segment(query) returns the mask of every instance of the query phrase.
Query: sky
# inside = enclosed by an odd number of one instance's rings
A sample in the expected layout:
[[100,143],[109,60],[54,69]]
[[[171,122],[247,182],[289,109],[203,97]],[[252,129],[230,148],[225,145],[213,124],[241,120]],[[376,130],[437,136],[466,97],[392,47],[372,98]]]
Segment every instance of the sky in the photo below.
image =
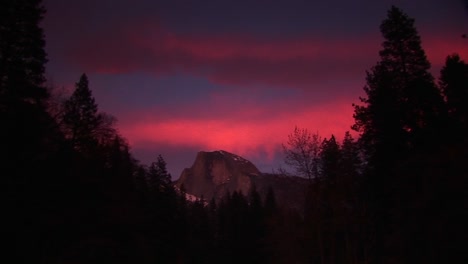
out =
[[81,74],[87,73],[89,84],[100,110],[116,117],[118,130],[129,142],[133,156],[145,164],[155,161],[158,154],[163,155],[174,180],[179,177],[183,169],[192,165],[198,151],[225,150],[242,156],[251,161],[263,172],[272,172],[278,168],[283,158],[281,146],[296,126],[328,138],[332,133],[340,140],[353,123],[353,103],[359,103],[359,97],[364,96],[365,74],[377,61],[382,41],[379,26],[393,4],[413,18],[422,40],[422,45],[432,66],[432,72],[437,79],[447,55],[457,52],[466,62],[468,58],[468,39],[460,37],[468,32],[468,0],[403,0],[397,1],[377,0],[338,0],[316,1],[286,0],[280,1],[256,0],[99,0],[43,0],[47,12],[42,25],[45,32],[48,59],[46,76],[49,85],[71,94]]

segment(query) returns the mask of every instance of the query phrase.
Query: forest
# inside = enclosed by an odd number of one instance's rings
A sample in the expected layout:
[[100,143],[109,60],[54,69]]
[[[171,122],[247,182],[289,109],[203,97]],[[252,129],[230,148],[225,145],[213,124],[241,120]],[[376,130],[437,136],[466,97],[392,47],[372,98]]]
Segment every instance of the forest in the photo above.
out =
[[148,166],[133,157],[125,137],[117,131],[114,117],[99,110],[86,74],[78,76],[74,91],[70,97],[58,101],[46,84],[45,69],[47,58],[43,29],[39,25],[46,13],[40,0],[1,1],[0,22],[0,169],[2,177],[2,223],[3,253],[0,258],[3,263],[330,263],[468,263],[466,244],[468,235],[468,197],[466,190],[468,183],[468,64],[456,54],[448,54],[439,76],[433,76],[413,19],[398,7],[392,6],[379,27],[383,38],[378,62],[366,73],[365,95],[354,107],[354,124],[351,128],[360,135],[354,139],[348,131],[340,143],[333,134],[323,139],[309,133],[307,129],[296,128],[289,138],[291,156],[302,146],[303,157],[289,159],[291,165],[296,168],[296,176],[308,177],[303,210],[294,210],[277,204],[273,190],[263,198],[254,188],[247,194],[234,192],[219,200],[189,202],[185,199],[184,190],[178,191],[174,187],[163,156],[159,156]]

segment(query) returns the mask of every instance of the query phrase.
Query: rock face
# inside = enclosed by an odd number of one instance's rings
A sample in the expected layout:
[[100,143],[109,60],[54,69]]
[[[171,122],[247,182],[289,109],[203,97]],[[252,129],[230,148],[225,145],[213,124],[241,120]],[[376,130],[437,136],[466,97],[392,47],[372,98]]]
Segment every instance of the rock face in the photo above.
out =
[[218,200],[224,196],[227,192],[231,193],[235,191],[241,192],[246,196],[254,185],[261,196],[265,197],[269,188],[273,188],[278,204],[292,208],[301,209],[304,202],[307,179],[296,177],[290,177],[273,174],[263,174],[249,161],[237,155],[222,150],[212,152],[199,152],[192,167],[184,169],[180,177],[175,183],[176,187],[180,189],[183,185],[187,193],[196,197],[203,198],[208,201],[213,197]]
[[222,197],[228,192],[241,191],[244,195],[248,194],[253,182],[252,178],[257,177],[262,173],[249,161],[237,155],[222,150],[212,152],[199,152],[192,167],[184,169],[179,179],[176,183],[176,187],[180,188],[183,185],[187,193],[200,197],[204,197],[207,201],[213,197],[217,199]]

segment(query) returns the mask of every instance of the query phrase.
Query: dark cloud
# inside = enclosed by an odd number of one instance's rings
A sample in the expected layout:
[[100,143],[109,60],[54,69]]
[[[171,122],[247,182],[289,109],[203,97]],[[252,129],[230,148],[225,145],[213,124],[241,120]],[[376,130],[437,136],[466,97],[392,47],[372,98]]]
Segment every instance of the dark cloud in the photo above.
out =
[[342,134],[352,123],[352,103],[357,101],[365,81],[365,73],[377,60],[381,41],[379,26],[391,4],[396,4],[416,19],[428,57],[434,66],[434,76],[448,54],[458,51],[463,59],[468,59],[465,39],[460,38],[460,34],[466,32],[467,16],[459,1],[422,0],[406,1],[341,0],[319,1],[286,0],[282,1],[255,1],[247,0],[227,1],[209,0],[203,1],[181,0],[133,1],[123,0],[84,0],[78,1],[44,0],[48,11],[44,22],[49,58],[48,73],[57,85],[72,88],[82,72],[88,73],[91,87],[101,109],[114,115],[120,120],[119,128],[132,144],[135,156],[147,164],[161,153],[167,160],[171,173],[177,177],[183,167],[190,166],[196,152],[200,150],[212,150],[222,147],[245,156],[267,170],[279,159],[277,147],[295,125],[322,132],[326,137],[329,133]]
[[[195,76],[202,76],[216,83],[246,86],[253,85],[264,85],[289,88],[310,88],[312,83],[332,78],[339,79],[345,79],[360,73],[364,72],[366,66],[371,64],[377,53],[377,42],[365,35],[360,40],[313,38],[304,37],[285,40],[266,40],[259,37],[247,35],[237,36],[180,36],[154,26],[136,30],[120,29],[110,32],[87,36],[79,42],[69,46],[67,52],[69,64],[74,64],[79,68],[94,72],[106,74],[125,74],[137,72],[145,72],[159,76],[171,74],[184,73]],[[376,52],[370,53],[371,48]],[[341,60],[347,58],[345,62]]]

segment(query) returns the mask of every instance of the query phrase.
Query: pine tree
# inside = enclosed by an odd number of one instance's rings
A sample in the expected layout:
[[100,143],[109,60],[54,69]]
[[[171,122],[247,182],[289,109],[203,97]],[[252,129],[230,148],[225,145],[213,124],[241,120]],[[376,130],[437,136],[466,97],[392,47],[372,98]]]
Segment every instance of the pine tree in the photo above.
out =
[[166,167],[167,165],[165,161],[161,155],[158,155],[157,159],[156,161],[151,163],[149,167],[149,182],[150,186],[155,192],[159,192],[163,193],[168,191],[169,188],[172,188],[171,180],[171,176]]
[[332,185],[335,184],[339,175],[339,169],[340,164],[339,164],[341,157],[340,148],[333,134],[329,139],[324,139],[321,146],[320,158],[321,162],[320,173],[322,178],[324,178],[325,182]]
[[457,53],[446,57],[446,62],[441,72],[439,84],[444,95],[448,111],[449,120],[445,137],[440,140],[445,144],[443,148],[434,159],[434,164],[429,172],[435,178],[432,182],[433,188],[429,190],[433,202],[429,214],[445,216],[443,220],[438,219],[431,221],[426,225],[436,234],[430,237],[439,242],[433,244],[438,251],[438,258],[453,263],[463,263],[468,261],[468,257],[462,253],[465,249],[461,246],[465,238],[464,234],[468,233],[468,216],[459,208],[464,208],[468,202],[468,197],[465,192],[468,185],[468,179],[466,171],[466,164],[468,164],[468,140],[466,136],[468,132],[468,64],[462,60]]
[[356,142],[351,135],[348,130],[345,134],[341,147],[341,172],[340,174],[344,177],[351,178],[355,179],[358,175],[361,169],[361,162],[359,150],[359,147]]
[[336,259],[342,253],[338,253],[337,241],[342,240],[341,238],[338,238],[338,233],[340,233],[342,217],[341,209],[343,201],[343,191],[341,188],[342,178],[340,174],[340,170],[341,152],[340,147],[336,141],[335,137],[333,135],[328,139],[324,139],[321,146],[320,158],[322,185],[319,199],[321,202],[321,210],[318,211],[320,220],[317,224],[320,224],[320,232],[323,232],[322,242],[322,261],[333,263],[337,262]]
[[368,97],[361,98],[362,106],[356,104],[354,116],[356,122],[353,128],[362,134],[362,139],[371,155],[380,155],[380,149],[387,155],[400,155],[402,151],[412,147],[416,142],[416,138],[420,138],[422,133],[436,126],[439,116],[443,114],[443,101],[439,91],[435,85],[433,76],[429,73],[430,65],[422,48],[420,38],[414,24],[414,20],[410,18],[401,10],[393,6],[388,12],[388,18],[382,22],[380,29],[384,38],[383,48],[380,52],[380,61],[367,74],[367,84],[364,89]]
[[[468,128],[468,64],[461,59],[458,54],[454,54],[447,57],[445,65],[441,71],[440,81],[439,83],[445,98],[449,114],[452,122],[457,124],[458,126],[454,132],[460,132],[460,135],[465,135]],[[462,129],[462,131],[458,130]]]
[[273,188],[270,185],[269,187],[265,198],[265,202],[264,204],[266,217],[271,217],[275,214],[276,214],[278,209],[275,195]]
[[0,5],[0,96],[0,107],[2,107],[7,103],[11,103],[19,100],[28,101],[32,103],[37,103],[46,98],[47,94],[46,90],[43,85],[45,80],[44,75],[46,59],[45,44],[43,31],[39,24],[43,17],[45,11],[41,4],[42,0],[19,0],[15,1],[3,1]]
[[[374,238],[369,238],[369,244],[373,246],[374,263],[383,263],[382,255],[391,254],[401,257],[404,250],[403,241],[407,234],[403,234],[399,226],[404,211],[401,199],[414,199],[409,189],[409,178],[415,184],[421,180],[419,169],[428,165],[428,159],[417,157],[432,147],[432,143],[437,141],[441,128],[440,124],[444,117],[445,111],[442,97],[429,71],[430,65],[421,46],[421,41],[413,21],[401,10],[393,5],[388,12],[387,18],[382,22],[380,29],[384,38],[383,47],[380,53],[380,61],[367,74],[367,84],[364,88],[367,97],[361,99],[362,105],[356,105],[354,114],[355,122],[354,129],[362,134],[360,139],[365,151],[366,165],[364,192],[368,194],[368,216],[373,225],[369,228],[374,228],[373,232]],[[411,173],[401,172],[410,167],[414,175],[419,177],[407,178]],[[407,163],[411,156],[412,163]]]
[[341,145],[340,174],[339,185],[337,190],[341,195],[341,214],[339,218],[342,222],[344,227],[344,236],[345,248],[343,256],[348,262],[355,263],[363,262],[358,252],[366,251],[362,249],[364,237],[367,235],[366,226],[362,221],[362,216],[364,211],[363,204],[363,195],[360,188],[362,183],[361,172],[362,167],[358,144],[347,130]]
[[19,0],[17,1],[2,1],[0,5],[0,120],[2,120],[2,127],[0,134],[2,149],[0,153],[0,160],[5,163],[0,165],[0,170],[17,171],[18,166],[23,170],[25,162],[32,164],[33,160],[43,156],[48,147],[51,151],[53,146],[43,146],[47,142],[53,142],[51,135],[55,135],[54,124],[46,112],[42,102],[48,97],[44,84],[45,79],[44,74],[46,60],[45,44],[43,31],[39,24],[45,11],[42,6],[40,0]]
[[65,127],[66,134],[71,141],[74,147],[78,149],[90,144],[94,144],[93,132],[99,124],[97,104],[96,104],[91,91],[88,86],[88,78],[84,73],[77,84],[76,82],[76,89],[68,100],[64,104],[64,110],[63,123]]
[[2,125],[0,132],[0,172],[2,176],[2,204],[4,220],[1,233],[8,246],[4,248],[3,262],[12,259],[20,263],[35,262],[54,262],[47,259],[57,244],[53,240],[60,232],[61,225],[52,223],[62,222],[63,199],[63,170],[67,160],[66,153],[60,145],[62,138],[53,119],[49,116],[44,106],[48,95],[44,86],[45,79],[44,75],[46,58],[44,35],[40,23],[45,12],[40,0],[0,1],[0,118]]
[[61,121],[62,129],[74,148],[82,152],[87,151],[94,148],[98,145],[113,145],[113,140],[117,134],[114,128],[115,119],[111,116],[98,111],[98,107],[96,102],[89,87],[89,82],[85,73],[80,78],[79,82],[76,83],[76,88],[70,98],[63,103],[63,114]]

